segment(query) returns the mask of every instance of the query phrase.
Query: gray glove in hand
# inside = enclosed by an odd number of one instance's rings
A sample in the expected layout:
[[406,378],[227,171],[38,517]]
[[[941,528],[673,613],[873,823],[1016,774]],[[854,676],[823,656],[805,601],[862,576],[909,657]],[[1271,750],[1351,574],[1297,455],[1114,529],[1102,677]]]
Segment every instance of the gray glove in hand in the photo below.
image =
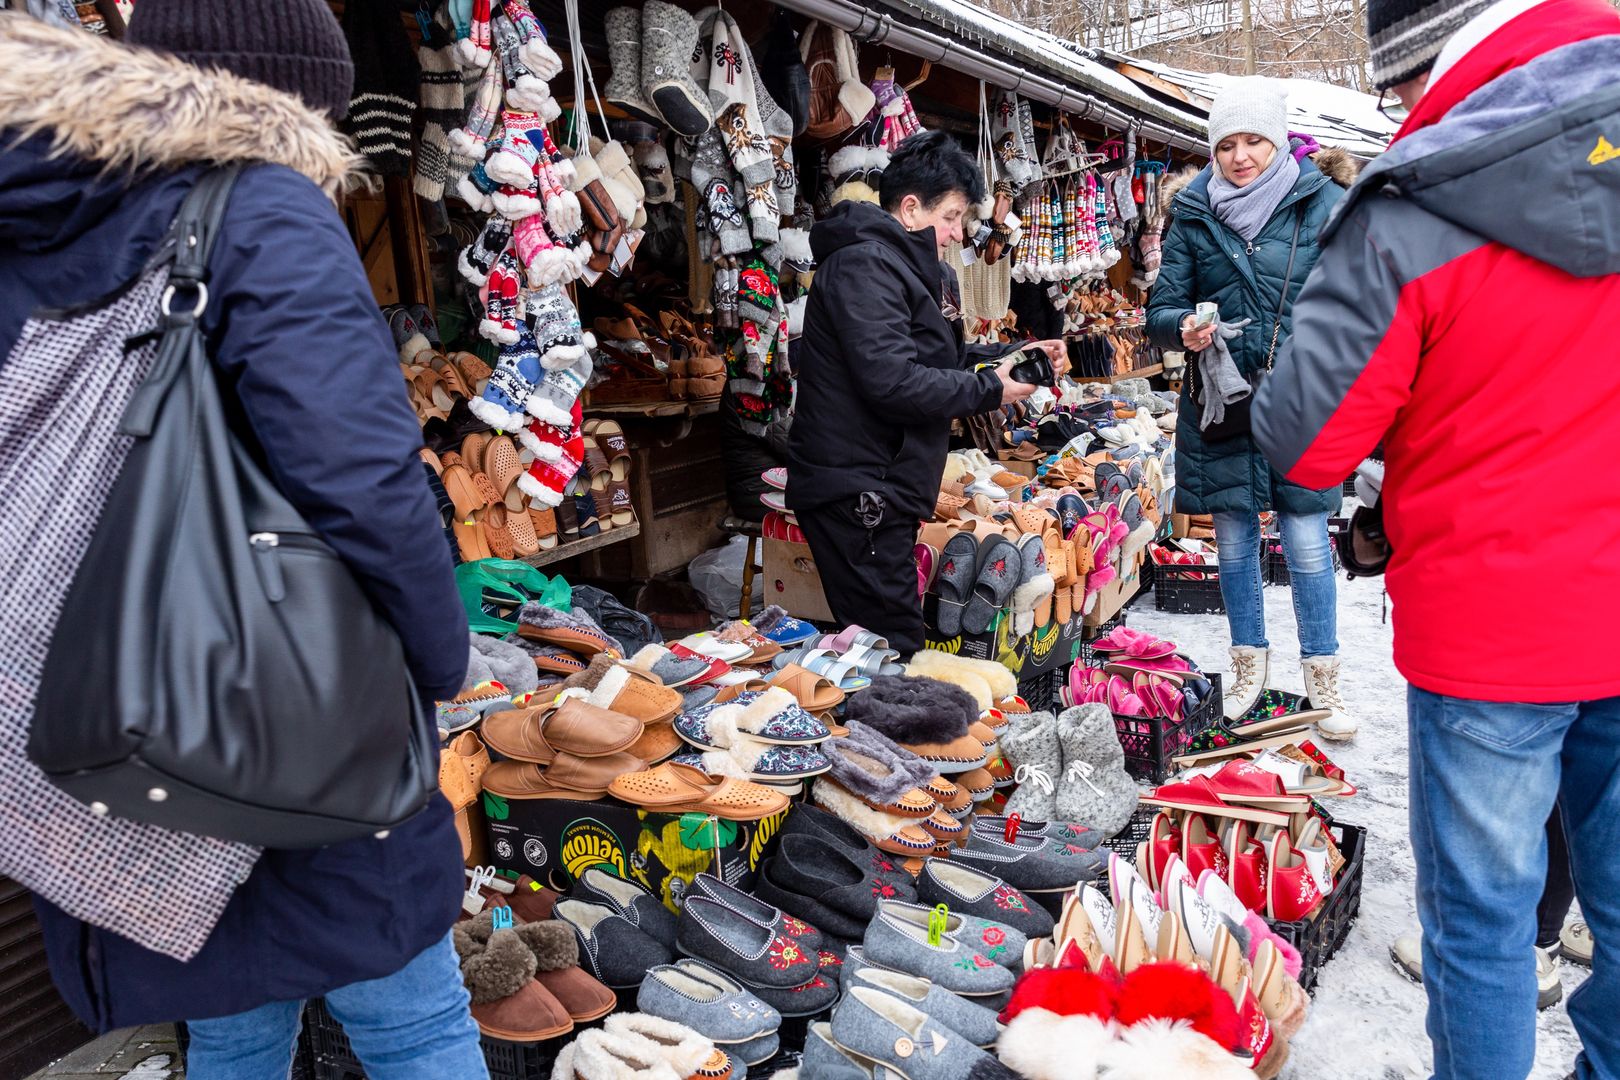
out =
[[1215,337],[1211,347],[1198,353],[1199,374],[1202,382],[1201,400],[1202,408],[1200,427],[1206,429],[1223,421],[1227,405],[1240,400],[1252,392],[1252,386],[1239,370],[1231,354],[1228,342],[1241,336],[1243,329],[1251,323],[1251,318],[1230,323],[1222,322],[1217,324]]

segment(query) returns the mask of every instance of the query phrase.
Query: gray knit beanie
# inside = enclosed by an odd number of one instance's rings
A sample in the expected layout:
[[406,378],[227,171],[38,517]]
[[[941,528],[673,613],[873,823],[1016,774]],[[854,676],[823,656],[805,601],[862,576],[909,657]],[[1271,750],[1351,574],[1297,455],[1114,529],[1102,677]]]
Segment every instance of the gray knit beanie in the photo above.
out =
[[1369,0],[1367,7],[1367,30],[1374,87],[1381,90],[1406,82],[1430,70],[1447,41],[1466,23],[1491,5],[1492,0]]
[[1279,84],[1263,77],[1246,77],[1232,81],[1215,96],[1209,112],[1209,143],[1211,155],[1222,140],[1239,133],[1251,133],[1267,138],[1280,152],[1289,148],[1287,110],[1284,92]]

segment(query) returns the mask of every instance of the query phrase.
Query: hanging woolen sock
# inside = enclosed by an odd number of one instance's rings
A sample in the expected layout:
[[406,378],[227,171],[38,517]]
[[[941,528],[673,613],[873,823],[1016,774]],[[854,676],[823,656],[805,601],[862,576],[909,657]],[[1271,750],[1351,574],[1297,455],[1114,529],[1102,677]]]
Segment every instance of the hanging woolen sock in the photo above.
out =
[[520,43],[520,56],[526,66],[542,80],[551,80],[561,73],[563,66],[561,58],[550,45],[544,28],[525,0],[504,0],[505,13],[516,29]]
[[480,74],[466,103],[464,120],[459,126],[449,132],[448,139],[452,151],[480,159],[501,116],[502,82],[498,70],[492,65]]
[[501,344],[515,344],[519,336],[519,320],[518,303],[521,269],[515,256],[508,250],[497,257],[482,291],[486,314],[479,326],[479,333],[488,340]]
[[428,24],[428,31],[416,53],[420,72],[418,102],[423,123],[417,154],[413,188],[418,195],[430,201],[442,199],[449,176],[449,133],[461,127],[466,112],[462,75],[455,61],[450,33],[441,10],[439,18]]
[[487,218],[481,231],[474,243],[463,249],[458,258],[458,268],[463,276],[474,285],[482,286],[486,284],[497,261],[512,242],[514,230],[510,222],[498,215],[492,215]]
[[523,407],[533,393],[541,373],[535,341],[527,332],[521,332],[515,342],[503,346],[495,370],[479,398],[468,403],[475,416],[498,430],[520,432],[528,421]]
[[547,123],[560,115],[560,107],[552,96],[546,81],[529,69],[523,58],[521,36],[505,12],[494,14],[491,27],[495,50],[504,76],[506,101],[509,108],[538,114]]
[[576,399],[569,411],[569,419],[566,425],[558,426],[533,421],[520,434],[520,439],[536,456],[529,469],[518,481],[520,489],[536,503],[547,509],[560,505],[570,484],[582,466],[584,454],[581,405]]
[[492,59],[491,8],[490,0],[474,0],[468,35],[455,44],[455,53],[458,60],[464,67],[483,67],[490,64]]
[[527,283],[532,290],[559,283],[566,272],[566,263],[548,232],[543,217],[539,215],[532,215],[517,222],[512,229],[514,248],[520,262],[527,269]]
[[588,350],[596,345],[594,337],[583,329],[578,311],[564,290],[557,285],[536,291],[529,308],[529,319],[539,345],[543,365],[549,369],[560,369],[571,365],[588,354]]

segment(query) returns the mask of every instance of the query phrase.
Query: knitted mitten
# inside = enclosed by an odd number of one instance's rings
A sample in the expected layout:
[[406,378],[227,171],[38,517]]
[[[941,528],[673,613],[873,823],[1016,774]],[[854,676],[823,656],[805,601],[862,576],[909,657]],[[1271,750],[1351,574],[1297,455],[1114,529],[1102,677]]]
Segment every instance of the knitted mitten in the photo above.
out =
[[544,220],[540,215],[532,215],[518,221],[512,228],[512,236],[515,253],[527,272],[527,283],[532,290],[559,283],[566,272],[566,263],[558,253],[558,249],[548,233]]
[[541,128],[542,152],[537,162],[536,173],[537,192],[544,205],[547,223],[557,238],[573,237],[583,228],[582,210],[577,195],[567,189],[567,178],[576,174],[573,164],[558,153],[549,133]]
[[699,24],[689,12],[661,0],[647,0],[642,13],[641,96],[651,102],[667,124],[680,135],[691,138],[701,135],[713,125],[714,117],[708,95],[691,76],[691,64],[699,39]]
[[528,470],[518,481],[520,489],[542,507],[551,508],[561,504],[568,486],[582,466],[584,454],[581,404],[576,400],[570,408],[566,424],[560,427],[534,420],[520,432],[520,440],[536,455]]
[[494,16],[491,26],[496,52],[500,60],[505,84],[506,103],[510,109],[538,114],[546,123],[560,115],[560,107],[553,97],[545,81],[529,69],[523,58],[522,39],[515,25],[503,12]]
[[1063,767],[1055,716],[1049,712],[1011,716],[1009,729],[1002,734],[1000,740],[1005,757],[1014,768],[1018,786],[1008,800],[1003,812],[1007,814],[1019,813],[1027,821],[1046,821],[1056,818],[1056,787]]
[[479,326],[479,333],[487,339],[500,344],[516,344],[519,337],[518,299],[521,269],[515,256],[508,250],[498,256],[482,290],[485,315]]
[[606,100],[640,116],[657,117],[657,110],[643,97],[641,88],[642,68],[642,12],[635,7],[619,7],[609,10],[604,21],[611,65],[611,75],[602,92]]
[[504,10],[516,29],[519,41],[519,53],[523,62],[532,73],[543,80],[551,80],[561,73],[563,66],[561,58],[549,44],[544,28],[532,11],[526,0],[504,0]]
[[515,343],[503,346],[497,366],[480,397],[468,403],[475,416],[499,430],[520,431],[527,423],[524,406],[533,393],[541,371],[534,339],[524,332]]
[[474,285],[483,286],[488,280],[498,258],[507,250],[513,239],[513,227],[506,219],[498,215],[491,215],[486,221],[477,239],[459,254],[458,267],[463,276]]
[[492,56],[491,9],[490,0],[474,0],[472,17],[469,26],[467,36],[456,42],[455,53],[457,60],[465,67],[483,67],[490,64]]

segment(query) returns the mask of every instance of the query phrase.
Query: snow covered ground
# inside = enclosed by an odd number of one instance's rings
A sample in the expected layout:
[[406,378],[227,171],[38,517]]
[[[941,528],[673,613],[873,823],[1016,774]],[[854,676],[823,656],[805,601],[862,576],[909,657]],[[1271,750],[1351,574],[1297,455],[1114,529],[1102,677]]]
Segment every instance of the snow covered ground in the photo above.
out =
[[[1364,579],[1347,584],[1340,578],[1339,635],[1345,663],[1341,686],[1347,704],[1361,721],[1356,741],[1339,749],[1322,744],[1358,786],[1361,794],[1331,807],[1338,817],[1369,829],[1361,914],[1344,948],[1322,971],[1309,1021],[1295,1043],[1283,1080],[1402,1080],[1427,1077],[1433,1060],[1424,1025],[1426,999],[1422,990],[1396,971],[1389,959],[1390,942],[1416,926],[1413,859],[1407,828],[1407,757],[1405,685],[1391,662],[1392,627],[1383,622],[1382,582]],[[1187,616],[1157,612],[1148,596],[1129,611],[1128,624],[1177,641],[1201,665],[1212,671],[1226,669],[1228,639],[1224,615]],[[1290,589],[1266,588],[1268,634],[1274,650],[1272,685],[1298,693],[1303,691]],[[1541,1013],[1534,1080],[1561,1080],[1571,1069],[1579,1044],[1562,1003]],[[1566,996],[1581,984],[1587,969],[1560,964]]]

